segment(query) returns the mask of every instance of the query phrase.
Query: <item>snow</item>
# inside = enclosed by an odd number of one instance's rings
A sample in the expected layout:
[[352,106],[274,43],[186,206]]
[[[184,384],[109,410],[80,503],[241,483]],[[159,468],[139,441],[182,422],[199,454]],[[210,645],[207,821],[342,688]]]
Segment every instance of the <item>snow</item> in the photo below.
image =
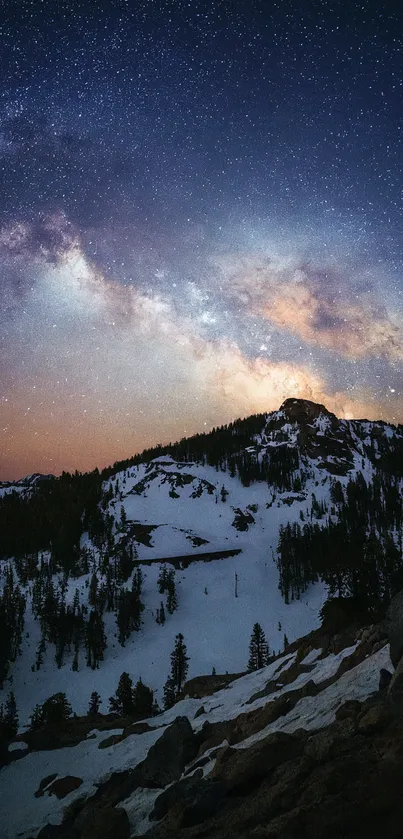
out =
[[[139,677],[156,692],[157,701],[162,702],[162,689],[169,672],[170,658],[176,634],[182,631],[190,660],[188,678],[213,672],[243,672],[247,667],[249,642],[254,623],[259,622],[265,631],[271,652],[281,652],[285,633],[290,643],[320,625],[319,612],[326,598],[326,585],[312,585],[299,600],[286,605],[278,588],[278,571],[272,555],[276,552],[279,526],[299,517],[300,510],[306,510],[306,501],[295,498],[291,508],[285,505],[266,507],[272,496],[267,484],[262,482],[244,488],[239,480],[208,466],[186,464],[186,473],[190,472],[195,480],[176,490],[181,498],[169,497],[170,484],[164,482],[165,475],[178,473],[178,465],[171,459],[168,467],[162,467],[159,458],[159,471],[151,470],[148,474],[149,483],[144,496],[132,492],[133,486],[147,476],[147,465],[143,464],[117,474],[123,500],[113,499],[110,508],[119,520],[121,503],[125,508],[128,521],[157,526],[151,533],[152,546],[138,545],[139,561],[191,554],[194,558],[206,552],[236,549],[243,551],[239,555],[219,560],[194,562],[176,574],[179,609],[172,615],[168,615],[164,626],[157,625],[154,617],[162,599],[157,587],[160,564],[144,566],[144,584],[142,598],[145,605],[142,628],[127,641],[124,648],[118,643],[115,616],[109,612],[104,615],[108,644],[104,660],[96,672],[85,666],[85,653],[80,651],[78,672],[71,671],[72,655],[68,656],[60,670],[55,667],[53,646],[49,644],[41,670],[31,671],[40,637],[39,623],[32,618],[29,595],[21,656],[11,668],[9,679],[5,683],[0,703],[12,688],[15,692],[21,727],[26,725],[34,707],[56,692],[64,691],[76,714],[86,713],[91,692],[97,689],[103,701],[101,711],[105,712],[124,669],[136,682]],[[238,532],[232,525],[235,507],[245,511],[250,504],[258,506],[254,524],[245,532]],[[66,600],[71,602],[78,587],[82,603],[87,601],[89,575],[69,580]],[[212,495],[204,488],[201,497],[192,498],[192,493],[202,480],[217,488]],[[207,543],[194,548],[191,536],[206,539]],[[225,503],[221,502],[220,490],[223,484],[229,493]],[[115,478],[107,482],[106,487],[117,482]],[[235,573],[238,580],[235,598]]]
[[306,665],[308,665],[312,663],[320,656],[322,652],[321,648],[317,649],[312,649],[310,653],[302,659],[301,664]]
[[8,752],[20,751],[24,751],[28,748],[28,744],[23,741],[16,741],[11,743],[10,743],[8,747]]
[[[114,731],[97,731],[95,739],[87,739],[74,747],[48,751],[34,752],[2,769],[0,775],[0,827],[2,839],[14,839],[18,835],[22,839],[36,832],[47,823],[56,824],[60,823],[64,810],[77,795],[90,794],[96,791],[94,781],[105,781],[114,772],[132,768],[145,759],[149,749],[161,735],[161,730],[157,729],[141,735],[132,735],[119,743],[104,749],[98,749],[98,744],[112,734],[121,733],[122,729]],[[56,796],[45,793],[42,797],[35,798],[34,794],[43,778],[55,772],[61,778],[70,775],[82,778],[84,783],[78,788],[60,801]]]
[[299,728],[307,730],[314,730],[322,728],[334,722],[337,709],[348,700],[357,700],[362,701],[372,694],[378,691],[379,671],[382,667],[393,671],[393,666],[390,660],[389,644],[373,655],[368,657],[356,667],[342,675],[339,679],[316,696],[303,697],[288,714],[276,720],[254,735],[235,745],[234,748],[247,748],[259,740],[263,739],[269,734],[275,731],[293,732]]
[[[185,699],[159,716],[148,721],[150,725],[159,726],[142,734],[133,735],[105,749],[99,749],[99,744],[112,734],[120,734],[122,729],[111,731],[92,731],[85,740],[76,746],[52,751],[33,752],[2,769],[0,773],[0,829],[2,839],[26,839],[35,834],[47,823],[59,824],[64,811],[74,798],[95,792],[95,784],[106,780],[111,773],[132,768],[145,758],[151,746],[159,739],[165,727],[178,716],[187,716],[195,733],[201,728],[206,720],[214,722],[236,718],[240,714],[271,703],[280,695],[294,689],[312,677],[318,684],[336,673],[341,661],[355,649],[355,645],[336,654],[312,661],[315,650],[310,654],[313,669],[277,691],[252,703],[247,703],[251,696],[277,677],[295,662],[296,654],[284,655],[261,670],[240,677],[212,696],[199,699]],[[303,697],[290,712],[271,723],[262,730],[240,742],[233,747],[243,750],[274,731],[292,732],[301,727],[313,731],[334,722],[336,710],[348,699],[363,700],[378,690],[379,671],[382,666],[392,671],[388,644],[375,654],[368,657],[314,697]],[[142,836],[150,826],[148,817],[161,790],[138,789],[122,803],[128,813],[133,832]],[[83,785],[60,801],[55,796],[45,793],[43,797],[35,798],[34,794],[43,778],[54,773],[61,777],[72,775],[83,779]],[[211,772],[215,761],[213,756],[202,769],[205,777]],[[195,714],[203,705],[205,713],[195,718]],[[192,772],[195,768],[191,763],[188,769]],[[212,748],[205,755],[211,756]]]

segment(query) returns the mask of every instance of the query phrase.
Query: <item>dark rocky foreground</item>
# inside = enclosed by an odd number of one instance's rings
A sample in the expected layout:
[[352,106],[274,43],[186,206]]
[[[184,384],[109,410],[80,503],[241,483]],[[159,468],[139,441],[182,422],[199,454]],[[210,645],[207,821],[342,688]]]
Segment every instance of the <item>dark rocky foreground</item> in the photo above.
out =
[[[403,594],[394,599],[386,622],[354,633],[359,642],[352,654],[343,659],[337,673],[327,681],[319,684],[311,682],[262,707],[240,714],[237,718],[212,724],[207,721],[196,733],[187,717],[179,717],[161,730],[161,736],[150,749],[145,759],[131,770],[113,773],[91,797],[79,796],[80,778],[69,776],[55,780],[53,775],[43,779],[36,796],[57,784],[54,794],[63,797],[76,788],[79,797],[67,807],[62,825],[47,825],[37,836],[42,839],[139,839],[131,829],[128,816],[122,804],[138,789],[154,790],[156,795],[147,836],[153,839],[316,839],[403,839]],[[292,734],[278,731],[262,737],[247,748],[236,748],[247,738],[262,731],[268,723],[288,713],[304,695],[315,696],[382,646],[387,639],[390,643],[390,655],[395,668],[394,675],[383,669],[379,675],[379,691],[364,701],[349,700],[337,708],[334,723],[313,732],[300,728]],[[331,636],[319,629],[299,642],[298,651],[305,655],[307,642],[316,641],[332,650],[350,646],[351,630]],[[298,655],[294,666],[276,677],[291,682],[308,666],[298,662]],[[128,727],[123,736],[135,736],[146,723]],[[268,683],[262,695],[270,695],[272,683]],[[213,760],[207,773],[203,777],[203,767]],[[202,686],[196,680],[195,691],[199,695]]]
[[200,765],[192,775],[180,777],[186,764],[201,750],[200,735],[194,735],[186,718],[178,718],[150,751],[145,761],[133,771],[112,776],[81,809],[78,801],[61,826],[43,828],[39,838],[83,839],[134,839],[125,810],[118,804],[138,786],[156,788],[171,783],[156,799],[152,816],[151,829],[146,835],[155,839],[170,838],[210,837],[216,839],[264,839],[380,839],[400,839],[403,835],[403,707],[396,677],[389,693],[385,691],[363,703],[352,700],[339,707],[333,724],[312,734],[301,730],[291,734],[275,732],[244,751],[228,746],[218,749],[215,766],[209,777],[203,779]]

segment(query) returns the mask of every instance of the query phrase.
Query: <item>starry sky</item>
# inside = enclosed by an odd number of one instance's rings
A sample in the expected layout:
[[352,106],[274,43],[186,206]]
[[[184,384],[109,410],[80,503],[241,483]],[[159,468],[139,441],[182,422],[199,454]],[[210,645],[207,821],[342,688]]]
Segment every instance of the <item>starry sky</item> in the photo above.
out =
[[403,245],[402,233],[403,8],[399,3],[332,0],[84,0],[3,0],[0,18],[0,380],[1,416],[0,479],[14,479],[33,472],[87,471],[129,456],[150,445],[177,439],[251,413],[277,409],[291,395],[320,401],[340,416],[403,422]]

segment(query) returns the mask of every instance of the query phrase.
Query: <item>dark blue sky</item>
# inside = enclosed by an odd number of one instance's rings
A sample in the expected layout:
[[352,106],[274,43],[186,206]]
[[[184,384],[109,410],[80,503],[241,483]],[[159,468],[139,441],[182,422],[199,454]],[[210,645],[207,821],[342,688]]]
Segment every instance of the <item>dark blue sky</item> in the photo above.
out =
[[318,2],[104,2],[19,2],[4,2],[1,16],[0,163],[0,235],[3,312],[1,316],[4,426],[1,466],[7,476],[35,469],[90,468],[130,454],[147,444],[176,437],[258,410],[272,409],[290,394],[319,398],[340,414],[377,416],[403,422],[402,387],[403,332],[402,327],[402,68],[403,12],[396,3]]

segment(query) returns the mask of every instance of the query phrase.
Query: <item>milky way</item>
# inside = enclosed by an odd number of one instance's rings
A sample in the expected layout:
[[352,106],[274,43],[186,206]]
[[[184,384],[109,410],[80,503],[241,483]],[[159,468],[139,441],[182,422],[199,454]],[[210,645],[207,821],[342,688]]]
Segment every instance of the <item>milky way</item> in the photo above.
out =
[[378,418],[403,423],[402,65],[403,15],[396,3],[280,2],[226,0],[191,2],[43,0],[6,2],[1,11],[0,181],[1,333],[1,476],[7,480],[34,471],[88,470],[134,454],[145,446],[173,440],[255,412],[277,409],[285,397],[296,396],[319,400],[340,416]]

